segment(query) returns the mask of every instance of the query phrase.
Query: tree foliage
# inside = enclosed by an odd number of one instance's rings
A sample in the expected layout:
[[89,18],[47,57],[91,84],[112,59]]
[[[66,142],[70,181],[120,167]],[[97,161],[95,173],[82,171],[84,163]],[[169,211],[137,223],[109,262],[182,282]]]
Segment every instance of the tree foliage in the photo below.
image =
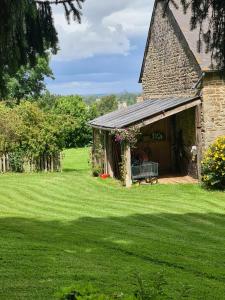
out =
[[[74,20],[81,21],[81,5],[84,0],[63,0],[47,1],[25,0],[1,0],[0,19],[0,78],[2,79],[4,74],[15,75],[19,68],[27,65],[34,66],[37,62],[37,57],[40,56],[42,57],[46,55],[46,50],[50,50],[54,55],[58,49],[58,38],[53,19],[52,10],[52,5],[62,5],[64,8],[67,20],[72,16]],[[3,96],[6,89],[4,81],[0,80],[0,95]]]
[[107,95],[96,101],[94,103],[92,106],[93,113],[92,111],[92,113],[94,117],[100,116],[118,109],[118,102],[116,96],[117,95]]
[[38,57],[37,64],[33,67],[28,66],[30,65],[25,66],[21,66],[14,76],[4,75],[4,79],[6,83],[6,94],[5,98],[8,100],[14,99],[17,100],[17,104],[22,99],[30,99],[34,100],[38,99],[41,95],[46,89],[46,86],[44,81],[45,77],[49,77],[53,78],[53,73],[49,66],[49,59],[46,57]]
[[62,96],[57,98],[54,105],[53,110],[57,115],[66,116],[73,120],[73,125],[67,130],[66,134],[65,143],[65,147],[69,148],[74,147],[81,147],[86,146],[90,143],[92,135],[91,134],[91,128],[87,123],[91,117],[89,107],[86,105],[81,97],[77,95],[72,96]]
[[0,108],[0,154],[5,153],[15,153],[19,151],[23,156],[35,158],[43,154],[51,155],[56,153],[63,149],[65,144],[65,130],[70,127],[71,123],[70,119],[63,116],[58,116],[49,112],[47,113],[43,112],[36,104],[28,102],[22,102],[21,104],[11,108],[7,107],[4,103],[1,103]]
[[115,95],[104,96],[101,100],[95,102],[88,106],[80,95],[61,96],[53,95],[47,92],[37,99],[37,103],[41,110],[46,112],[50,112],[59,116],[65,117],[70,119],[71,125],[67,128],[65,128],[65,148],[78,147],[82,147],[86,146],[90,144],[92,139],[92,130],[87,122],[99,116],[117,109],[118,103]]
[[59,116],[65,117],[71,121],[71,125],[67,127],[64,132],[65,138],[65,143],[64,147],[68,148],[75,147],[82,147],[86,146],[90,144],[92,139],[92,132],[91,128],[87,122],[99,116],[117,109],[118,103],[115,95],[104,96],[101,100],[95,102],[90,105],[86,104],[81,96],[77,95],[63,96],[52,95],[48,92],[38,98],[37,103],[41,110],[46,112],[50,112]]

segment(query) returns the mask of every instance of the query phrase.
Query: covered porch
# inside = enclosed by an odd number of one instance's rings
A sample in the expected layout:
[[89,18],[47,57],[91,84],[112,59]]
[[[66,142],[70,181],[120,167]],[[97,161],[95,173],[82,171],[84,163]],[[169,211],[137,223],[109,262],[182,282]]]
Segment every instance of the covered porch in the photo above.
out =
[[[132,184],[132,166],[136,163],[156,162],[158,165],[159,176],[170,177],[174,174],[182,176],[190,176],[194,178],[198,178],[200,171],[201,149],[201,100],[198,96],[193,98],[182,98],[152,99],[141,102],[128,107],[108,114],[91,121],[90,124],[93,128],[93,150],[94,164],[101,165],[105,173],[113,177],[120,179],[123,171],[124,183],[129,188]],[[131,148],[129,144],[122,144],[115,140],[115,130],[127,130],[134,126],[140,130],[135,148]],[[195,158],[191,152],[191,149],[196,149]],[[120,169],[123,162],[123,170]]]

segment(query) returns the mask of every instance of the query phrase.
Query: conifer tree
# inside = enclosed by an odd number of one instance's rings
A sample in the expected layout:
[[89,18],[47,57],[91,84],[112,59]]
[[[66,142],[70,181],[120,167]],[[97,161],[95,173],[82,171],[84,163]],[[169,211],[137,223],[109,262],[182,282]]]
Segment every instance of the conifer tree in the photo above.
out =
[[[53,19],[52,10],[52,5],[61,5],[64,9],[66,17],[69,23],[71,17],[76,21],[81,22],[81,5],[85,0],[50,0],[46,1],[30,0],[1,0],[0,7],[0,79],[2,79],[4,74],[14,75],[20,67],[26,65],[35,66],[38,57],[42,57],[46,55],[46,50],[50,50],[53,54],[57,53],[58,47],[58,38]],[[5,84],[3,80],[0,80],[0,96],[4,96]]]

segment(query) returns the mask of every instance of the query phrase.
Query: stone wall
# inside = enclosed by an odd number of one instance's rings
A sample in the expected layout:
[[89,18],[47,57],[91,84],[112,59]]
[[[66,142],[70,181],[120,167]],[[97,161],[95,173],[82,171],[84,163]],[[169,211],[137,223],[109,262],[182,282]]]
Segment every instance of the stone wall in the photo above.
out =
[[150,41],[146,58],[142,80],[143,93],[144,99],[153,98],[157,98],[169,96],[193,96],[197,92],[192,88],[198,80],[201,73],[200,68],[188,46],[170,10],[167,15],[163,18],[162,14],[163,10],[160,2],[158,3],[152,21],[153,22],[150,37]]
[[192,146],[195,146],[197,141],[196,140],[196,136],[195,115],[195,108],[191,108],[189,109],[184,111],[180,113],[175,116],[176,120],[176,136],[178,137],[180,131],[182,131],[183,140],[184,144],[185,156],[181,165],[183,168],[184,173],[186,173],[191,176],[195,178],[197,178],[197,161],[193,161],[191,152]]
[[195,119],[195,108],[190,108],[190,109],[183,111],[176,115],[176,124],[177,134],[181,129],[183,133],[184,142],[187,148],[188,147],[190,151],[191,149],[191,147],[195,145],[196,145],[196,138]]
[[212,144],[217,137],[225,135],[225,77],[221,77],[218,73],[206,73],[203,79],[203,87],[202,91],[203,105],[203,148],[207,148],[211,144]]

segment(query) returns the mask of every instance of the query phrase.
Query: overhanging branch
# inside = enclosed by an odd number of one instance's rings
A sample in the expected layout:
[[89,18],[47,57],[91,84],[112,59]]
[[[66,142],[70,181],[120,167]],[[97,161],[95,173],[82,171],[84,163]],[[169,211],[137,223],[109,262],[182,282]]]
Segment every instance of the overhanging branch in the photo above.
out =
[[83,2],[86,0],[42,0],[44,1],[39,0],[35,0],[35,3],[41,4],[45,3],[52,4],[63,4],[75,2]]

